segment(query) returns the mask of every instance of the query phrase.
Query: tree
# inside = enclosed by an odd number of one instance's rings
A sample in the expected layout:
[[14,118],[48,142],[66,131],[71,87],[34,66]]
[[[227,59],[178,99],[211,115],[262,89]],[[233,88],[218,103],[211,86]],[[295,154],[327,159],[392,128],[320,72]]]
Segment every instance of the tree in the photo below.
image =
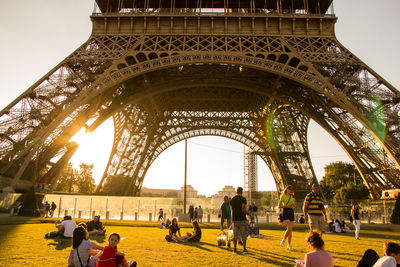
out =
[[107,178],[102,189],[101,193],[105,195],[107,195],[122,196],[125,192],[125,190],[129,184],[131,180],[131,178],[127,176],[119,175],[115,175],[117,176],[112,176]]
[[64,192],[77,193],[90,194],[94,192],[95,186],[95,181],[92,175],[93,165],[82,163],[79,170],[74,169],[71,163],[68,163],[64,169],[61,173],[57,183],[54,188],[54,191]]
[[347,204],[353,201],[355,201],[359,202],[362,200],[368,199],[370,193],[368,188],[363,184],[355,184],[350,182],[343,186],[336,191],[334,198],[334,202],[340,204]]
[[325,198],[329,199],[333,199],[335,195],[335,192],[350,182],[354,184],[354,179],[356,184],[363,184],[362,178],[353,164],[345,162],[335,162],[325,166],[325,174],[320,183],[322,191],[324,194]]
[[79,171],[77,181],[78,192],[84,194],[92,194],[94,191],[96,186],[95,185],[95,181],[93,177],[93,164],[89,164],[81,163],[79,166]]
[[54,188],[54,191],[65,192],[75,192],[77,181],[78,175],[78,171],[74,169],[73,168],[71,163],[68,163],[61,173]]

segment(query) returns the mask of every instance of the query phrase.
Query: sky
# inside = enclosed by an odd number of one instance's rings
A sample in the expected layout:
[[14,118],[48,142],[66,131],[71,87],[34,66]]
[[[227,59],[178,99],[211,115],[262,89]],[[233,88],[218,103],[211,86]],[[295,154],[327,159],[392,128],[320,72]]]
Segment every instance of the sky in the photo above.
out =
[[[17,0],[2,0],[0,12],[0,109],[4,108],[88,39],[91,31],[90,15],[94,6],[94,0]],[[400,41],[399,27],[400,21],[398,14],[400,7],[400,1],[396,0],[334,0],[334,11],[338,18],[336,33],[338,40],[347,48],[395,87],[400,88],[400,72],[397,64],[400,60],[397,48]],[[243,186],[243,145],[229,139],[218,137],[197,137],[188,140],[188,182],[200,193],[208,196],[215,193],[225,185]],[[149,169],[144,180],[143,186],[153,188],[165,188],[178,189],[183,185],[184,173],[184,141],[170,147],[159,156]],[[76,167],[82,162],[95,164],[94,176],[98,182],[102,175],[111,149],[113,129],[112,121],[107,121],[91,134],[86,136],[81,134],[74,138],[81,144],[71,161]],[[318,180],[324,176],[324,166],[334,161],[351,161],[338,144],[323,130],[316,123],[311,122],[309,129],[309,146],[311,158]],[[276,188],[272,175],[265,163],[258,160],[259,190],[275,190]]]

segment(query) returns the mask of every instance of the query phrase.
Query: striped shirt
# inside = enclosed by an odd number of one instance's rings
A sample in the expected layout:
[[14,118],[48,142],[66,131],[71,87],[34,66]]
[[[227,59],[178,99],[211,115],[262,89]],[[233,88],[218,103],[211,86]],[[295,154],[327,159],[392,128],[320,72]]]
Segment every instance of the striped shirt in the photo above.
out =
[[306,195],[305,201],[308,202],[308,208],[307,208],[309,216],[310,215],[323,215],[323,201],[321,195],[317,195],[312,192]]

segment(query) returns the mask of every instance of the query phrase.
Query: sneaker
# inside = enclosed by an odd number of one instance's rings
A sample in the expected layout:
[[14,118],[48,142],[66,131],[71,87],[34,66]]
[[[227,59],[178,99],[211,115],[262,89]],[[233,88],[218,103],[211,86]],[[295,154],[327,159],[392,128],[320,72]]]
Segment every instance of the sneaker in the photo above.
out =
[[233,251],[233,254],[237,254],[237,250],[235,248]]
[[289,250],[293,250],[292,246],[290,245],[288,245],[287,248]]
[[360,240],[360,238],[358,237],[356,237],[356,240]]
[[137,266],[137,262],[135,261],[131,262],[127,262],[131,264],[128,265],[131,267],[136,267]]
[[281,239],[280,246],[283,247],[284,246],[285,242],[284,238],[282,241]]
[[244,249],[243,252],[243,254],[248,254],[248,253],[247,249]]

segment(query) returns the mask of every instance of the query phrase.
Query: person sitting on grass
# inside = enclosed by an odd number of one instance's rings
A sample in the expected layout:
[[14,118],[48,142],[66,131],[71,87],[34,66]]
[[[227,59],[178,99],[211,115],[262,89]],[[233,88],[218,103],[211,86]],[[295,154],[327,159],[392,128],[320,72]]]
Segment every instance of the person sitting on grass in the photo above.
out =
[[324,242],[319,232],[311,231],[306,238],[306,242],[310,252],[305,255],[305,261],[297,262],[296,260],[296,267],[308,267],[315,266],[332,267],[334,266],[333,259],[332,255],[328,252],[324,250]]
[[169,218],[167,218],[166,222],[162,222],[159,228],[164,229],[168,229],[171,224],[171,222]]
[[65,215],[62,222],[58,221],[55,222],[55,225],[58,230],[59,231],[54,231],[46,234],[45,237],[46,238],[53,238],[58,237],[66,239],[71,239],[73,234],[73,232],[76,226],[76,224],[73,220],[72,222],[72,217],[67,215],[66,217]]
[[191,233],[187,232],[187,235],[182,237],[178,237],[178,242],[199,242],[201,238],[201,230],[197,221],[193,221],[193,232]]
[[378,254],[374,251],[375,250],[369,249],[364,253],[363,257],[358,264],[357,267],[395,267],[400,265],[400,245],[396,243],[388,241],[387,240],[384,244],[384,257],[383,257],[379,259],[379,258]]
[[117,251],[117,246],[119,243],[120,239],[120,235],[117,233],[112,233],[109,237],[108,242],[109,242],[108,246],[105,246],[103,250],[99,256],[99,259],[96,265],[96,267],[134,267],[137,265],[136,262],[128,262],[125,257],[125,253]]
[[95,219],[90,221],[85,225],[87,225],[87,229],[89,233],[89,235],[105,235],[106,230],[103,225],[100,221],[100,216],[98,215],[93,218]]
[[73,240],[72,238],[73,243],[71,251],[68,260],[69,267],[95,267],[98,260],[99,255],[96,250],[103,250],[103,247],[98,245],[93,242],[88,240],[89,235],[85,228],[81,227],[77,227],[73,232]]
[[170,226],[169,227],[169,240],[172,241],[172,240],[177,241],[177,232],[179,235],[180,238],[181,236],[180,229],[178,225],[177,219],[175,218],[173,218],[173,219]]
[[342,231],[342,232],[346,232],[344,233],[350,232],[350,229],[344,220],[343,219],[341,223]]
[[339,220],[337,218],[334,224],[334,232],[337,233],[341,233],[342,231],[341,225]]

